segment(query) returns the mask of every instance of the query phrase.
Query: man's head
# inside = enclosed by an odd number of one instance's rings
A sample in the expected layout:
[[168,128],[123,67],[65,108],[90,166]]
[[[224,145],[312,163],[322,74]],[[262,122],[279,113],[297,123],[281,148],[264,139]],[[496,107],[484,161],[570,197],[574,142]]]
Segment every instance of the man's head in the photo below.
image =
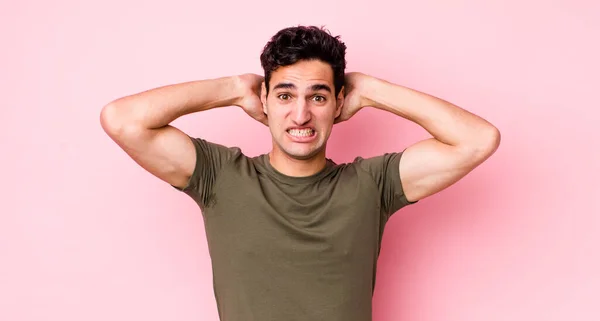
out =
[[261,98],[273,138],[275,148],[296,159],[310,159],[319,154],[324,155],[324,149],[335,119],[340,113],[343,103],[343,88],[346,63],[345,58],[345,44],[325,30],[312,26],[308,27],[299,26],[284,29],[275,34],[265,47],[261,56],[261,63],[266,77]]
[[266,44],[260,57],[262,67],[264,71],[266,87],[268,91],[272,73],[281,66],[288,66],[302,60],[320,60],[330,65],[332,69],[333,73],[336,97],[344,84],[344,77],[346,65],[345,55],[346,47],[344,43],[339,40],[339,36],[333,37],[329,32],[322,28],[318,28],[314,26],[300,26],[282,29],[272,37],[270,41]]

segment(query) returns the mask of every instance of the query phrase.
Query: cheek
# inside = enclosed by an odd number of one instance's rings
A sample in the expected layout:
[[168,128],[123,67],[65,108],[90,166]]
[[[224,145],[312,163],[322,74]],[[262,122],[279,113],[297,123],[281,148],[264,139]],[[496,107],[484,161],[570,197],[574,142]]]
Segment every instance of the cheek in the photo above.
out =
[[268,113],[267,114],[268,120],[271,126],[278,127],[282,126],[285,122],[285,113],[284,113],[279,109],[272,107],[268,109]]
[[268,109],[268,116],[274,120],[279,122],[280,121],[285,117],[285,115],[282,111],[281,109],[271,107],[271,108]]
[[319,109],[314,112],[315,117],[317,117],[322,123],[332,122],[335,117],[336,113],[335,106],[327,106],[330,108],[325,108]]

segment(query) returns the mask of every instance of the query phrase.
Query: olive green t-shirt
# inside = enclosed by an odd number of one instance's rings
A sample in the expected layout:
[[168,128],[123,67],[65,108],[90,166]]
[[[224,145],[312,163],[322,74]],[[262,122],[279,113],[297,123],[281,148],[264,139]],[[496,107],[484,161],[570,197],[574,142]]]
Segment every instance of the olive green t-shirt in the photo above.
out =
[[336,164],[328,158],[326,168],[310,177],[289,177],[271,167],[268,154],[252,157],[246,157],[238,147],[227,147],[192,137],[197,153],[197,165],[188,185],[182,190],[196,201],[202,211],[213,272],[213,285],[219,316],[222,321],[370,321],[372,316],[372,297],[375,284],[376,267],[385,223],[394,212],[410,203],[403,194],[399,174],[399,161],[402,153],[391,153],[367,159],[357,157],[352,163]]

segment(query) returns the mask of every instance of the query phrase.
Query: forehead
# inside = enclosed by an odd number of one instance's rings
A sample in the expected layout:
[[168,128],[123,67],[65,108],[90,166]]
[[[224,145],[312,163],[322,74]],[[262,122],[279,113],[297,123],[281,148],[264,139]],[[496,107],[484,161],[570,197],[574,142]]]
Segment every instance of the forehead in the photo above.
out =
[[300,61],[292,65],[284,66],[278,68],[272,72],[269,87],[272,88],[278,84],[283,82],[295,84],[299,89],[304,88],[316,83],[320,83],[329,84],[333,89],[333,71],[330,65],[319,60],[312,60],[308,61]]

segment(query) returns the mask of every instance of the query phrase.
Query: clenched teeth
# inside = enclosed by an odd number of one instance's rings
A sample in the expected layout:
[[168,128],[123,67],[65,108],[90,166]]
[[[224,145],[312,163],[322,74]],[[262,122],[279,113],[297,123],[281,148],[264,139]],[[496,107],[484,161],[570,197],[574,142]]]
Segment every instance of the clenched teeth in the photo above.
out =
[[309,129],[291,129],[287,132],[294,136],[304,137],[313,135],[314,131],[315,130]]

